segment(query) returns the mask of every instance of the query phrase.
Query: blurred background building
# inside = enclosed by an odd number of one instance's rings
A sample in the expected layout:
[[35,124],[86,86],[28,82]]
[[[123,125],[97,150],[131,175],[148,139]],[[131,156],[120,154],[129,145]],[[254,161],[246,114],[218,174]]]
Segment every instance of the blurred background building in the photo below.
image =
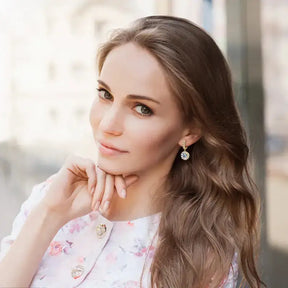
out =
[[[34,184],[39,183],[58,170],[69,153],[74,153],[94,159],[97,157],[89,124],[89,110],[95,95],[97,74],[96,69],[96,56],[97,46],[108,37],[112,29],[126,25],[136,18],[154,14],[162,14],[173,15],[187,18],[203,27],[211,34],[227,57],[235,76],[235,90],[242,115],[256,152],[265,148],[262,154],[256,153],[255,170],[261,191],[264,211],[263,222],[263,242],[264,246],[262,266],[264,277],[269,287],[278,288],[288,287],[288,215],[287,211],[288,195],[288,27],[288,0],[212,0],[124,0],[0,0],[0,238],[9,233],[12,222],[22,203],[28,196]],[[253,75],[257,65],[257,77],[259,102],[249,102],[253,97],[253,90],[249,90],[249,80]],[[253,135],[256,128],[258,142],[263,135],[263,142],[254,144]],[[253,126],[253,114],[261,116],[255,118],[258,126]],[[262,111],[265,117],[261,119]]]

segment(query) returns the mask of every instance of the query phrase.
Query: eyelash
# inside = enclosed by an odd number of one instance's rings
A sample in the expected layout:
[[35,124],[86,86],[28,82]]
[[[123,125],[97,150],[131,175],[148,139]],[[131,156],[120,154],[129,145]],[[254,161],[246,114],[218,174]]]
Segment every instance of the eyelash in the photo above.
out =
[[[96,88],[98,92],[98,96],[103,100],[105,101],[109,101],[114,98],[113,97],[106,89],[100,88]],[[148,109],[149,114],[147,114],[141,113],[136,111],[136,113],[140,115],[140,116],[147,117],[153,115],[153,111],[147,106],[141,103],[136,103],[135,107],[141,106],[142,107],[145,109]],[[100,96],[100,92],[108,93],[110,97],[109,98],[103,97],[105,96]]]
[[102,99],[106,100],[110,100],[110,99],[100,96],[100,92],[102,92],[106,93],[104,92],[108,93],[112,98],[112,95],[106,90],[102,88],[96,88],[98,92],[98,96]]

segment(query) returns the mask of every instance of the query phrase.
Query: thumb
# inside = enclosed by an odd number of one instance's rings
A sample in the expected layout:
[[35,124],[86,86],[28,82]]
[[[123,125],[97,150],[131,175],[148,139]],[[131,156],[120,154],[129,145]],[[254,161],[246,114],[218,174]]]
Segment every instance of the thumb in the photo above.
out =
[[126,198],[126,189],[138,180],[139,177],[136,175],[131,175],[123,177],[124,176],[116,176],[115,179],[115,187],[117,192],[121,198]]
[[126,185],[127,188],[136,182],[138,182],[136,181],[140,178],[136,175],[131,175],[127,176],[124,178]]

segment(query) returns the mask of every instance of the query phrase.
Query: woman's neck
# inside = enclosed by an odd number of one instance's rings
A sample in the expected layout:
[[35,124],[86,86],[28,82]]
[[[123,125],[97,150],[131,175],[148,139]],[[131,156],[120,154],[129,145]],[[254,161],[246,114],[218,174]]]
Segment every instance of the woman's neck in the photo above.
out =
[[164,185],[163,184],[164,182],[156,173],[157,177],[153,176],[149,175],[150,176],[139,175],[139,179],[135,183],[128,187],[127,191],[127,195],[125,199],[120,198],[115,192],[111,201],[110,208],[106,211],[102,213],[103,216],[112,221],[122,221],[131,220],[144,217],[160,212],[158,202],[156,197],[162,193]]

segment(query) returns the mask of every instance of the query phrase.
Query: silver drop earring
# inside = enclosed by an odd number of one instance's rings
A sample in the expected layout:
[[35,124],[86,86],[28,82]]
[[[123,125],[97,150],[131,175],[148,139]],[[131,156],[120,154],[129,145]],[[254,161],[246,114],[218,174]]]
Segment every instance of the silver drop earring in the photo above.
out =
[[186,144],[184,139],[184,143],[183,147],[184,151],[182,151],[181,155],[181,159],[186,161],[187,160],[191,157],[190,156],[189,152],[185,151],[187,150]]

